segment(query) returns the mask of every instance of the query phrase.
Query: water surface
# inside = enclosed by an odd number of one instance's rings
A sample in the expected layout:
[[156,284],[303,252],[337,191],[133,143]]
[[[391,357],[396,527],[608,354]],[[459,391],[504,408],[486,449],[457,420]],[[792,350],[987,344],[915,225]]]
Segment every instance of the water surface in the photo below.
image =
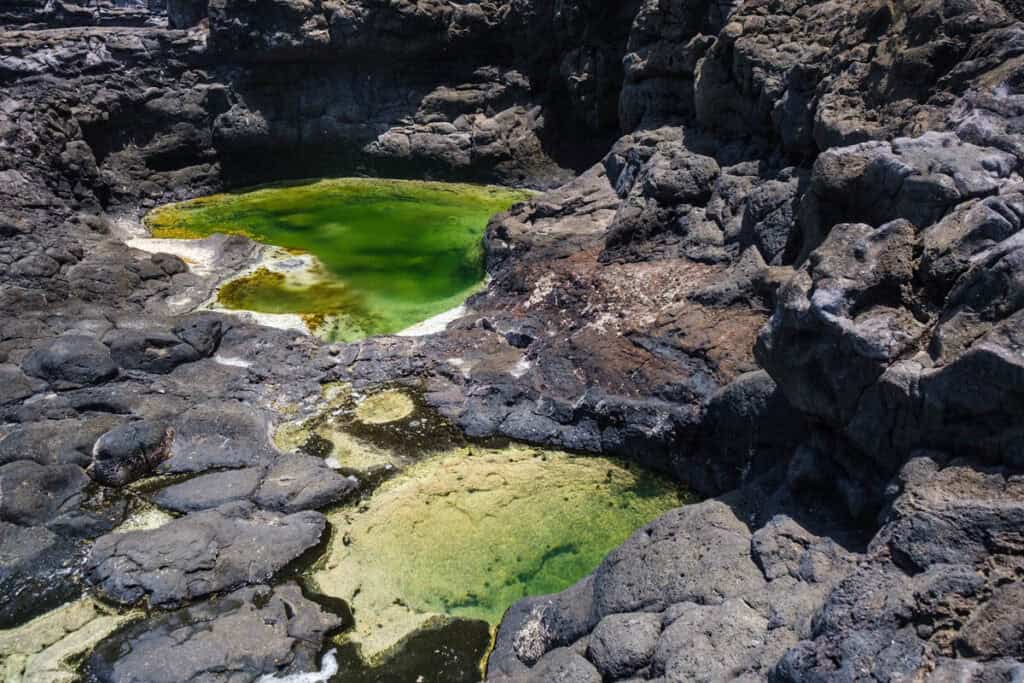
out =
[[370,335],[395,333],[459,305],[482,284],[484,276],[482,237],[490,217],[529,197],[526,191],[462,184],[350,178],[271,186],[250,191],[221,194],[159,208],[148,215],[145,221],[155,238],[201,238],[217,233],[245,235],[260,242],[316,258],[311,267],[263,268],[227,283],[219,292],[219,303],[228,308],[275,314],[289,313],[303,315],[308,325],[331,341],[349,341]]
[[354,625],[335,640],[341,672],[336,680],[371,683],[423,680],[470,683],[481,680],[480,665],[490,646],[490,635],[511,605],[524,597],[554,593],[566,589],[594,570],[605,556],[639,528],[688,499],[674,482],[614,458],[584,456],[501,441],[470,442],[424,402],[422,393],[401,387],[380,387],[365,395],[339,383],[323,387],[323,403],[315,415],[279,426],[274,441],[283,452],[298,451],[317,456],[364,482],[364,497],[325,511],[333,533],[319,559],[302,573],[310,593],[345,602],[354,618]]

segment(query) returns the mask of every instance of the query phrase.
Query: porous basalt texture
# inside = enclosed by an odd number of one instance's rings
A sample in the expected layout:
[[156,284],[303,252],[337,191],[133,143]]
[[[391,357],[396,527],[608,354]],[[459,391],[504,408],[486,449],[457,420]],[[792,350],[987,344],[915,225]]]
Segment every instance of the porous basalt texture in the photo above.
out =
[[[1020,2],[919,0],[907,3],[793,0],[456,3],[400,0],[171,3],[145,11],[23,0],[0,9],[0,531],[2,625],[11,627],[80,593],[85,557],[126,542],[142,560],[159,556],[161,538],[205,525],[217,549],[230,550],[236,524],[252,524],[257,552],[271,553],[269,522],[310,512],[351,493],[352,481],[275,449],[270,428],[317,414],[322,383],[344,379],[358,391],[410,383],[466,433],[624,456],[679,477],[710,499],[675,511],[643,528],[569,592],[521,601],[504,618],[487,671],[494,680],[1005,680],[1021,676],[1021,324],[1020,236],[1024,214],[1024,32]],[[137,217],[154,205],[259,181],[319,173],[433,176],[553,188],[493,219],[485,243],[492,282],[444,333],[422,338],[389,337],[336,346],[214,315],[181,316],[205,300],[220,279],[253,263],[259,248],[244,238],[209,238],[200,261],[136,250]],[[89,481],[86,469],[113,452],[96,441],[143,422],[174,430],[168,451],[144,447],[113,469],[118,482],[155,472],[185,479],[144,494],[185,515],[163,527],[111,536],[132,505]],[[230,623],[274,652],[258,662],[214,639],[219,669],[200,659],[191,675],[216,680],[315,667],[320,637],[292,661],[292,639],[261,638],[263,596],[230,607],[254,612]],[[220,614],[208,593],[263,581],[300,551],[301,542],[252,577],[217,569],[206,583],[167,592],[129,567],[96,579],[129,602],[160,589],[158,603]],[[107,677],[140,673],[148,660],[112,648]],[[128,640],[164,643],[160,612]]]
[[325,523],[322,516],[314,512],[286,516],[264,513],[247,503],[229,503],[210,511],[196,513],[152,531],[132,531],[107,535],[97,540],[86,563],[86,576],[102,597],[123,604],[132,604],[145,597],[153,606],[177,606],[194,599],[247,584],[265,582],[288,563],[319,542]]
[[[685,98],[653,99],[640,77],[659,53],[649,24],[652,7],[634,25],[638,53],[623,95],[624,115],[650,126],[675,115],[684,122],[679,152],[660,142],[640,173],[622,168],[613,151],[603,167],[621,200],[605,230],[601,264],[657,262],[675,257],[721,269],[716,282],[689,295],[689,301],[728,307],[727,324],[737,324],[737,304],[761,298],[773,312],[761,320],[753,360],[791,413],[805,417],[800,447],[756,448],[723,488],[742,482],[726,499],[742,523],[706,522],[683,528],[672,514],[638,533],[576,590],[516,607],[506,617],[489,670],[494,679],[541,680],[571,652],[588,659],[606,679],[678,679],[859,680],[863,675],[982,679],[1016,670],[1013,647],[969,645],[976,632],[988,642],[1015,631],[995,597],[1013,602],[1016,568],[994,576],[988,567],[1017,567],[1019,548],[1003,525],[1021,506],[1016,422],[1020,413],[1016,334],[1019,285],[1012,274],[1021,216],[1020,96],[1012,68],[1021,58],[1000,39],[1023,34],[1015,18],[991,2],[955,8],[925,3],[903,8],[740,3],[713,39],[682,35],[704,58],[689,81],[685,56],[670,75],[673,88],[692,83],[693,109]],[[669,457],[673,467],[691,482],[715,481],[694,476],[691,462],[733,437],[707,397],[696,399],[695,448]],[[541,220],[512,248],[516,210],[492,229],[502,274],[528,263],[546,230]],[[652,654],[629,633],[611,639],[615,619],[639,619],[652,612],[665,615]],[[787,547],[814,549],[811,529],[841,543],[822,555],[814,552],[791,567],[764,554]],[[698,553],[700,573],[691,575],[687,557],[664,551],[663,537],[678,537]],[[758,157],[745,188],[734,181],[737,152]],[[550,288],[569,326],[584,316],[571,314],[570,286]],[[575,413],[540,437],[557,441],[581,430]],[[757,498],[787,501],[780,516],[746,512]],[[721,392],[742,398],[755,373],[728,377]],[[742,216],[731,230],[722,218],[731,185]],[[782,573],[796,582],[760,604],[753,594],[770,589]],[[579,245],[580,232],[566,219],[559,244]],[[556,335],[532,334],[525,348],[538,351]],[[494,395],[477,387],[462,401],[472,414],[478,397]],[[532,357],[534,367],[563,362],[563,354]],[[642,149],[636,132],[625,143],[634,155]],[[838,516],[824,526],[808,509]],[[505,396],[499,409],[514,415],[516,401]],[[572,364],[575,375],[587,377],[586,361]],[[687,285],[695,279],[677,266],[674,271]],[[754,137],[753,143],[727,145],[741,135]],[[773,159],[795,167],[771,172]],[[634,317],[619,337],[637,333]],[[772,535],[788,527],[785,544]],[[842,529],[861,531],[844,542]],[[751,413],[765,418],[768,403]]]
[[88,670],[95,680],[110,682],[129,680],[164,681],[256,680],[263,677],[317,670],[318,654],[326,635],[340,626],[342,621],[304,597],[296,583],[288,583],[274,588],[264,585],[242,589],[203,604],[159,615],[125,628],[107,640],[88,660]]
[[564,594],[527,600],[511,610],[501,628],[488,671],[494,680],[542,680],[537,673],[565,647],[590,660],[603,676],[613,680],[635,677],[674,680],[719,680],[745,675],[757,680],[767,677],[778,658],[803,637],[824,597],[856,566],[858,556],[829,538],[816,535],[784,512],[770,514],[754,534],[742,519],[760,518],[732,500],[714,500],[682,508],[643,528],[604,561],[592,576]]

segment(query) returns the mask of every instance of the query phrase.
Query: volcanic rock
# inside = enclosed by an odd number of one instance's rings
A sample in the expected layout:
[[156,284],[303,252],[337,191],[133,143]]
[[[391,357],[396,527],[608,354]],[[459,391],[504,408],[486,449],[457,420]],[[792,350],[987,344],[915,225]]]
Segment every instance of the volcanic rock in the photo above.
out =
[[217,509],[188,515],[157,529],[110,534],[99,539],[92,548],[86,567],[88,579],[104,597],[125,604],[133,604],[145,596],[153,606],[172,607],[203,596],[269,580],[275,573],[319,541],[325,525],[324,518],[316,512],[303,512],[288,516],[260,511],[250,503],[229,503]]
[[118,371],[110,352],[104,345],[92,338],[80,335],[68,335],[59,337],[35,350],[24,359],[23,368],[26,374],[46,380],[57,389],[69,389],[106,381],[116,376]]
[[88,474],[96,481],[104,485],[118,487],[123,486],[145,476],[154,470],[159,463],[168,457],[174,436],[174,430],[161,423],[141,421],[130,423],[106,433],[98,439],[93,449],[93,461],[88,470]]
[[254,680],[265,675],[284,675],[315,670],[318,656],[326,635],[341,625],[341,621],[304,597],[296,583],[287,583],[274,588],[264,585],[243,588],[205,603],[158,615],[123,629],[102,643],[88,660],[89,672],[99,681],[145,680],[154,683],[188,680]]

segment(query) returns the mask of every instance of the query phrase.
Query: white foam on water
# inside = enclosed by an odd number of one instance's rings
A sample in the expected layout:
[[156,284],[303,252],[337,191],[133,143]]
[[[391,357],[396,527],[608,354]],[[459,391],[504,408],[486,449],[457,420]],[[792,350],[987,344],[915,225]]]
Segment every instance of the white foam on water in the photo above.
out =
[[444,331],[449,324],[462,317],[466,314],[467,310],[463,304],[407,328],[397,333],[396,336],[404,336],[409,337],[426,336]]
[[283,676],[279,677],[268,674],[257,679],[256,683],[327,683],[339,670],[336,654],[336,649],[332,649],[324,655],[321,664],[321,670],[317,672],[302,673]]

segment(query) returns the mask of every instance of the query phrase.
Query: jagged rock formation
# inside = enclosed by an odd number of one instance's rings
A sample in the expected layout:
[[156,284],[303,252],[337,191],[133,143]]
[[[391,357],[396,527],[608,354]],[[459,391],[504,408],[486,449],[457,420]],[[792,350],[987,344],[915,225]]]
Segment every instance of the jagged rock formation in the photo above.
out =
[[[922,0],[904,3],[794,0],[594,2],[289,1],[171,0],[167,7],[123,8],[23,1],[0,9],[0,553],[1,625],[13,625],[78,593],[82,577],[127,603],[148,593],[167,606],[260,582],[315,542],[318,532],[278,551],[256,577],[217,567],[206,583],[168,589],[139,575],[163,537],[202,526],[219,556],[230,557],[234,524],[300,516],[351,492],[355,484],[308,459],[280,460],[266,433],[284,402],[306,406],[324,380],[421,383],[430,402],[467,432],[625,456],[678,476],[711,500],[676,511],[642,529],[586,579],[562,595],[527,599],[507,614],[487,671],[494,680],[1010,680],[1021,675],[1021,338],[1020,233],[1024,219],[1024,12],[1017,2]],[[169,255],[143,253],[125,244],[131,224],[149,206],[247,182],[324,172],[451,177],[553,188],[492,221],[485,240],[492,283],[445,333],[421,339],[384,338],[337,348],[211,315],[182,318],[227,271],[252,261],[253,245],[243,239],[210,239],[217,266],[206,274]],[[154,471],[196,477],[151,496],[185,516],[161,529],[110,535],[131,509],[90,482],[121,484]],[[271,588],[249,586],[238,600],[186,605],[186,637],[209,620],[215,649],[227,623],[256,633]],[[268,635],[258,667],[224,647],[240,678],[315,667],[314,658],[329,618],[308,637]],[[116,640],[162,649],[179,622],[157,616]],[[101,680],[117,680],[152,663],[111,650],[92,666]],[[120,544],[137,545],[138,567],[108,567]],[[213,675],[204,659],[191,675]]]
[[[760,553],[779,544],[764,538],[781,524],[808,535],[802,517],[743,518],[735,551],[725,544],[725,522],[681,530],[670,516],[658,521],[605,561],[592,578],[563,596],[528,602],[507,620],[490,671],[497,678],[541,680],[565,662],[567,647],[585,673],[568,679],[605,678],[841,680],[897,676],[968,680],[1011,675],[1020,669],[1011,648],[978,649],[969,644],[977,617],[987,637],[1016,628],[996,619],[993,598],[1020,580],[1014,568],[992,574],[988,566],[1017,567],[1014,532],[1003,532],[1002,516],[1021,504],[1014,491],[1018,398],[1014,255],[1021,218],[1018,122],[1023,111],[1012,73],[1020,54],[1009,46],[1023,28],[999,5],[979,2],[966,9],[925,2],[907,7],[742,3],[712,43],[692,82],[694,109],[679,105],[684,119],[720,139],[749,134],[792,160],[811,159],[795,172],[790,203],[776,219],[784,239],[757,241],[753,270],[735,256],[726,262],[747,280],[721,277],[715,296],[756,293],[772,282],[773,313],[759,333],[754,356],[806,422],[802,445],[780,463],[785,473],[781,491],[805,498],[832,497],[831,509],[870,532],[875,518],[883,525],[865,548],[854,542],[843,554],[849,565],[803,561],[781,571]],[[642,649],[629,637],[609,638],[608,619],[636,619],[652,612],[662,616]],[[779,571],[796,579],[786,592],[810,609],[780,617],[787,600],[751,597],[764,580],[773,585]],[[702,573],[691,578],[685,559],[665,550],[664,538],[686,540],[689,551],[706,536],[715,539],[701,559]],[[674,201],[690,203],[704,168],[690,160],[668,166],[678,172]],[[699,224],[690,218],[674,240],[690,260],[710,260]],[[634,230],[624,239],[609,230],[609,250],[653,241],[649,233]],[[733,500],[755,497],[764,483],[755,478]],[[654,239],[662,240],[674,222],[660,217]],[[746,192],[747,210],[759,211],[760,195]],[[702,152],[684,135],[683,156]],[[708,211],[716,205],[713,192],[697,199]],[[801,539],[796,547],[810,553],[816,541]],[[792,276],[765,264],[792,266]],[[828,36],[829,46],[816,46],[815,36]],[[735,603],[738,576],[743,603]],[[761,569],[745,578],[742,567]]]

